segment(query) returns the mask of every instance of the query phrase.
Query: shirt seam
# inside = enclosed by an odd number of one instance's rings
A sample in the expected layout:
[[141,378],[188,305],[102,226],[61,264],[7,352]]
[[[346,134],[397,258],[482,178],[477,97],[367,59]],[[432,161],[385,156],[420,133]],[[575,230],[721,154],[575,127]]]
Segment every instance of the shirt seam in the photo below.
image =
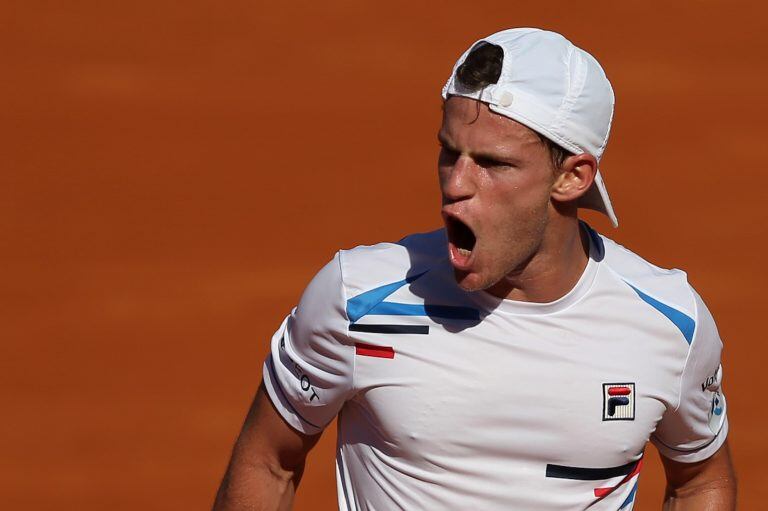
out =
[[[284,389],[277,375],[274,365],[274,354],[270,353],[267,362],[267,369],[270,375],[270,379],[274,382],[272,386],[274,390],[285,398],[285,403],[287,411],[291,413],[301,421],[318,430],[321,431],[328,425],[320,426],[306,419],[293,405],[288,395]],[[274,403],[277,408],[279,403]]]
[[[698,326],[698,308],[695,299],[690,289],[690,285],[687,285],[689,292],[694,300],[693,314],[694,316],[694,331],[691,342],[688,346],[688,348],[682,369],[679,376],[678,387],[676,394],[676,402],[675,406],[672,410],[672,412],[676,412],[682,404],[682,395],[683,379],[693,348],[693,344],[696,340],[696,336],[699,330]],[[617,278],[623,282],[630,285],[634,284],[627,280],[618,272],[612,268],[610,264],[606,264],[606,266],[611,273]],[[648,295],[656,299],[653,295]]]
[[691,454],[699,452],[713,443],[718,439],[721,432],[722,432],[722,428],[710,439],[705,441],[702,445],[694,447],[683,449],[673,447],[664,442],[655,432],[651,435],[655,440],[665,448],[680,454],[682,455],[687,454]]
[[682,404],[682,397],[684,377],[693,353],[694,345],[697,341],[699,329],[699,309],[697,301],[689,285],[688,286],[688,291],[693,301],[694,325],[694,330],[691,341],[680,376],[678,392],[678,401],[676,406],[673,411],[677,412]]
[[[595,267],[592,280],[586,288],[582,291],[581,295],[573,299],[573,301],[562,307],[551,311],[543,312],[535,311],[537,309],[512,311],[506,310],[496,310],[493,312],[505,316],[528,317],[543,317],[552,316],[563,313],[580,304],[592,291],[596,283],[601,266],[602,266],[600,261],[594,261]],[[481,303],[482,306],[487,307],[487,304]]]
[[[339,251],[338,254],[339,274],[343,303],[343,313],[345,320],[345,338],[351,343],[350,348],[352,348],[352,340],[349,329],[350,321],[346,308],[346,304],[348,300],[348,296],[344,279],[343,258],[343,251]],[[349,391],[345,401],[351,397],[356,389],[356,357],[354,353],[352,353],[352,372]]]

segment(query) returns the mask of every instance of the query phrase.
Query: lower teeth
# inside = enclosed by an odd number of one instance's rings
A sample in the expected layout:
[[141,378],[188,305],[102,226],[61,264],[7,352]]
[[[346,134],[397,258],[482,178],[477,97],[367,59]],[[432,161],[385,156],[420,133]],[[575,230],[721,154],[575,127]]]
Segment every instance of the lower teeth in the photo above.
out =
[[458,248],[458,250],[459,254],[463,256],[467,256],[471,255],[471,250],[469,250],[462,248]]

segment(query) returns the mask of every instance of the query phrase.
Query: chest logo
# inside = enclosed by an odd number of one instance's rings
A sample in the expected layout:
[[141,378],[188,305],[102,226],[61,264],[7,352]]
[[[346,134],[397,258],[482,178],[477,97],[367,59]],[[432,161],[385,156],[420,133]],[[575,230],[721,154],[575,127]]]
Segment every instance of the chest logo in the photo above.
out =
[[635,416],[635,383],[603,383],[603,421],[624,420],[634,420]]

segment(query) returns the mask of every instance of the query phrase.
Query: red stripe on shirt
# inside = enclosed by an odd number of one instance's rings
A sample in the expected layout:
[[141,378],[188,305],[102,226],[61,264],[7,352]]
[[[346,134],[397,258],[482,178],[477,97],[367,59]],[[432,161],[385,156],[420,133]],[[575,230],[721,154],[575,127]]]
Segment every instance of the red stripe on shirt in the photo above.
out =
[[395,353],[392,347],[386,346],[378,346],[360,343],[355,343],[356,355],[391,359],[394,358]]
[[594,493],[595,497],[600,498],[605,497],[627,482],[640,472],[643,461],[642,457],[638,462],[634,469],[621,480],[616,486],[612,487],[608,487],[598,488],[594,489]]

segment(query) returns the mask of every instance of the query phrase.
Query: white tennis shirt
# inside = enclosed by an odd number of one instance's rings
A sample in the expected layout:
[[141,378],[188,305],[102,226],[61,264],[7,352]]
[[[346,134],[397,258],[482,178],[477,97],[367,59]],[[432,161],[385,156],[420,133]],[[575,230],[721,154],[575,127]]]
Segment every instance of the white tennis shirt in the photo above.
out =
[[289,425],[306,434],[317,434],[338,415],[337,482],[341,511],[384,510],[631,510],[646,444],[650,439],[667,458],[690,463],[710,457],[724,442],[728,428],[721,386],[721,343],[713,318],[681,270],[660,269],[584,225],[591,235],[590,262],[575,287],[561,299],[545,304],[501,300],[485,292],[464,292],[455,282],[443,230],[410,236],[400,241],[340,251],[311,281],[299,303],[275,333],[264,369],[264,383],[272,402]]

